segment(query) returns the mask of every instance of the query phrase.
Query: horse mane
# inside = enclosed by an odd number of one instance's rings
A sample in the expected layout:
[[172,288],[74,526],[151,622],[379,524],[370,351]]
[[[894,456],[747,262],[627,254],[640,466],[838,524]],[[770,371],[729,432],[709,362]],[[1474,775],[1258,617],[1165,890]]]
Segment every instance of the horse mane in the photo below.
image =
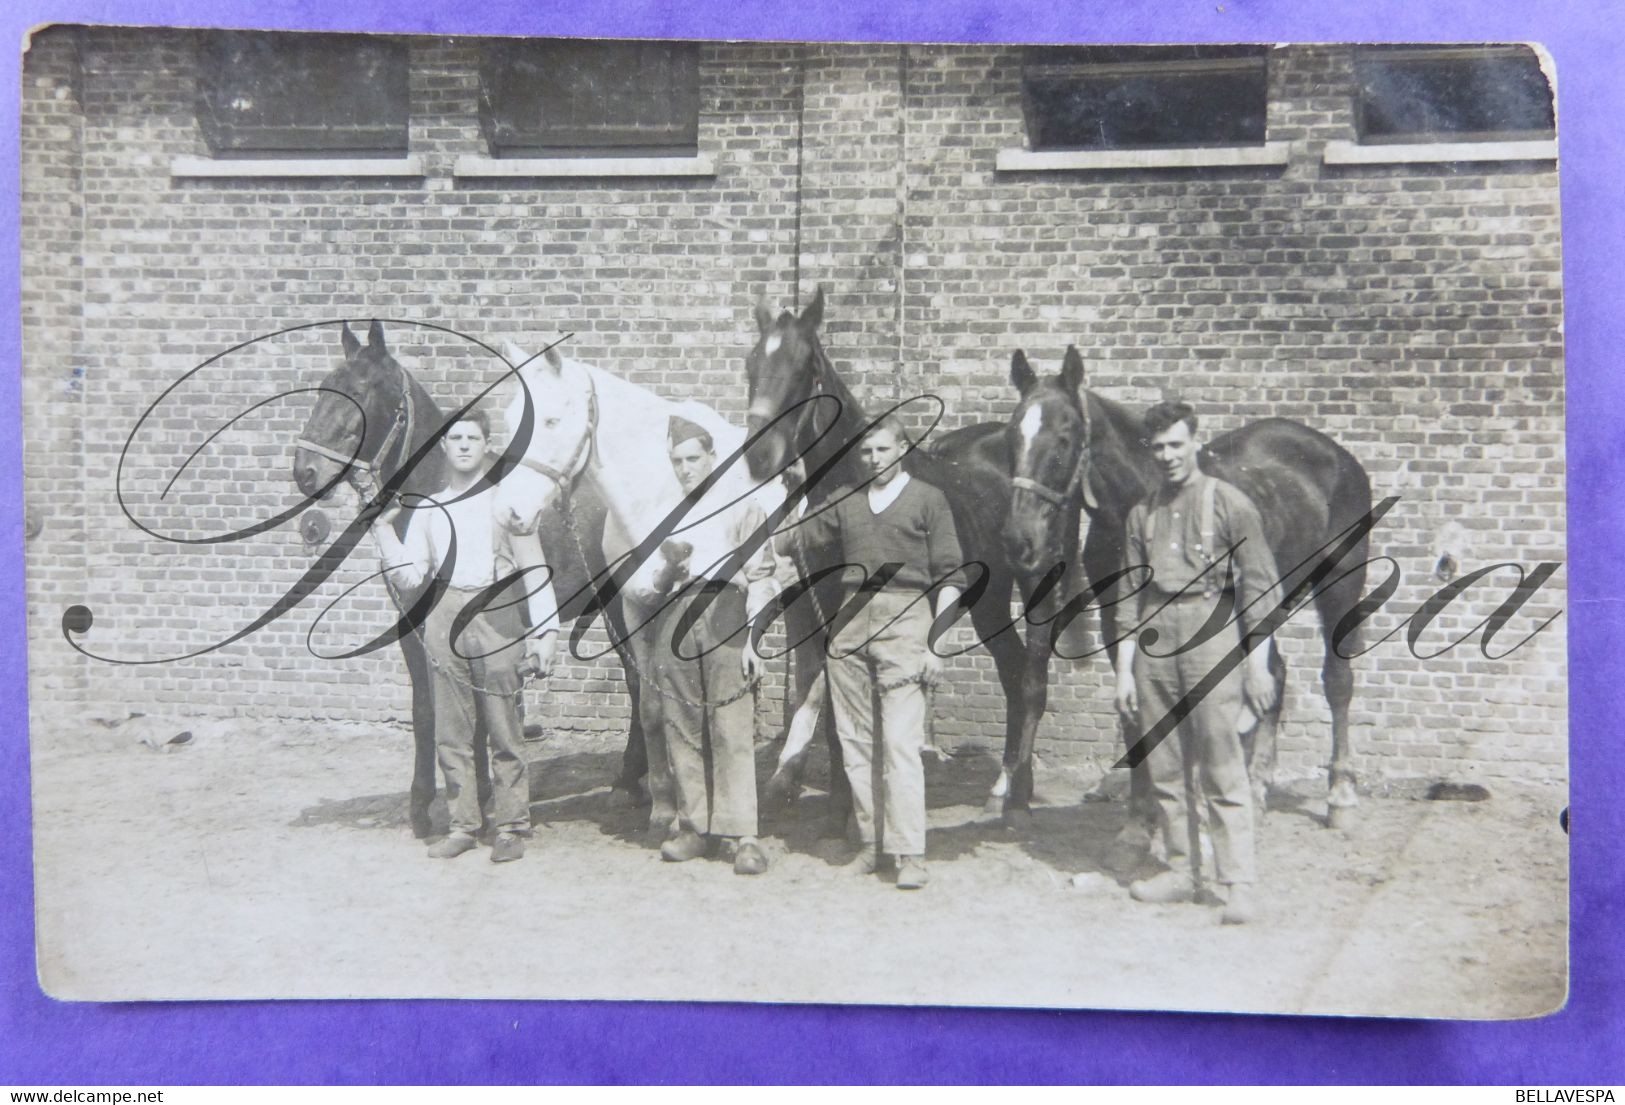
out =
[[[855,396],[840,377],[817,335],[813,333],[810,338],[814,368],[821,392],[835,398],[840,406],[833,428],[819,437],[816,432],[816,415],[822,404],[814,404],[814,415],[803,422],[797,445],[798,452],[810,450],[808,468],[814,468],[854,436],[868,421],[867,415]],[[834,474],[836,479],[828,483],[831,487],[861,482],[858,453],[853,449],[847,453]]]
[[1090,427],[1090,475],[1091,487],[1102,511],[1124,517],[1136,503],[1157,486],[1157,477],[1139,446],[1141,431],[1141,417],[1125,405],[1106,398],[1091,390],[1084,392]]

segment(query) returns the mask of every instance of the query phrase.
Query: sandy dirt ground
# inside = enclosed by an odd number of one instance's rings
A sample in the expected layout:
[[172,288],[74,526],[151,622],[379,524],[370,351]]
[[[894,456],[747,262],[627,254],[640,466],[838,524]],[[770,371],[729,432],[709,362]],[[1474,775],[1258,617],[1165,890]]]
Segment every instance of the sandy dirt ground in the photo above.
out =
[[[928,763],[931,886],[913,894],[838,867],[845,855],[819,836],[825,799],[816,790],[764,817],[770,872],[744,879],[719,860],[670,865],[639,843],[643,817],[607,791],[620,749],[551,738],[532,745],[535,837],[521,863],[491,865],[483,848],[452,861],[430,861],[405,824],[409,737],[404,728],[248,721],[200,723],[190,744],[158,752],[132,739],[131,725],[34,734],[36,900],[42,986],[55,997],[83,1000],[453,996],[922,1003],[1495,1018],[1532,1017],[1560,1008],[1566,994],[1568,858],[1561,787],[1500,786],[1483,802],[1425,800],[1426,783],[1392,784],[1365,798],[1352,831],[1323,828],[1324,797],[1313,783],[1275,793],[1259,836],[1261,921],[1222,927],[1212,905],[1138,905],[1126,892],[1133,871],[1113,866],[1112,840],[1125,819],[1124,802],[1085,799],[1099,771],[1045,764],[1033,818],[1015,828],[983,815],[981,801],[997,769],[987,752]],[[759,749],[765,780],[774,747]]]

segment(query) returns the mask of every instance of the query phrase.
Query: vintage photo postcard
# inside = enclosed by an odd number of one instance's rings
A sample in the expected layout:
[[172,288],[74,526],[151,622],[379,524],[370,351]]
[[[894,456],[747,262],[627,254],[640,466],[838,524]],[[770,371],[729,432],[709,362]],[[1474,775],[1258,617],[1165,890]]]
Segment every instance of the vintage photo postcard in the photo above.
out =
[[885,45],[400,36],[51,25],[33,34],[24,60],[21,155],[25,543],[38,975],[46,994],[69,1001],[450,997],[936,1004],[1502,1019],[1547,1015],[1567,999],[1568,896],[1563,331],[1555,73],[1540,46],[1520,43],[1137,46]]

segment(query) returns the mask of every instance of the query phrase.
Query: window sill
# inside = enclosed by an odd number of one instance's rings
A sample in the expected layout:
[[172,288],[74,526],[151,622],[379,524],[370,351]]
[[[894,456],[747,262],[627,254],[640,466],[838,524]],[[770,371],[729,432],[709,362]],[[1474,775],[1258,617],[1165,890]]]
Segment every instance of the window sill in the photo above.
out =
[[496,158],[480,156],[460,156],[453,166],[453,176],[459,178],[491,178],[514,177],[549,178],[624,177],[712,177],[716,173],[711,157],[702,154],[694,156],[551,158]]
[[279,178],[302,177],[418,177],[424,175],[420,159],[413,155],[400,158],[300,158],[218,159],[186,156],[173,159],[170,164],[171,178]]
[[1147,169],[1217,167],[1276,166],[1286,165],[1290,159],[1290,144],[1283,142],[1271,142],[1253,146],[1188,148],[1180,149],[1072,151],[1030,151],[1015,148],[997,151],[995,169],[1000,172]]
[[1446,142],[1364,145],[1348,140],[1329,141],[1324,149],[1323,160],[1326,165],[1355,165],[1437,163],[1484,161],[1528,161],[1555,160],[1558,156],[1556,139],[1543,140],[1455,143]]

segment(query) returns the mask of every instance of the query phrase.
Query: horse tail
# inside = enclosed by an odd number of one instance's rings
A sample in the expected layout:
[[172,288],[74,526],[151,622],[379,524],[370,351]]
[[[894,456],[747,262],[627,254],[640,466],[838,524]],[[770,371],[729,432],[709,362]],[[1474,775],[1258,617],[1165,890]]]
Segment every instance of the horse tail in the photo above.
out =
[[[1334,535],[1366,518],[1372,510],[1373,500],[1370,477],[1357,458],[1339,446],[1338,468],[1332,489],[1332,524],[1329,528]],[[1366,564],[1369,553],[1369,537],[1365,536],[1346,554],[1339,567],[1348,566],[1350,575],[1339,585],[1339,594],[1347,593],[1352,596],[1348,601],[1335,604],[1341,609],[1323,611],[1324,632],[1329,635],[1338,622],[1328,615],[1334,614],[1340,619],[1361,610],[1365,590]],[[1341,640],[1340,650],[1346,653],[1359,647],[1362,628],[1366,617],[1356,617],[1356,626]]]

